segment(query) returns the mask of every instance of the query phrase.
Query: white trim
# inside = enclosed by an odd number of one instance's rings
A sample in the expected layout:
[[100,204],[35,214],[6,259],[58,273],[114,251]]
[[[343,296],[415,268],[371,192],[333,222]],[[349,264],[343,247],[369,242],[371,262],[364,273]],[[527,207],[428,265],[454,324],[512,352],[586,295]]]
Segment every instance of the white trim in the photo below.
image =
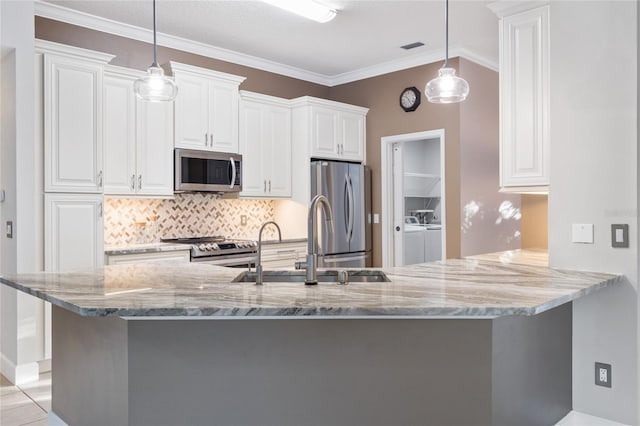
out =
[[442,242],[442,259],[446,259],[446,179],[444,179],[446,171],[445,167],[446,163],[445,158],[445,133],[444,129],[426,131],[382,137],[381,140],[381,180],[382,198],[381,203],[382,251],[382,268],[392,267],[393,241],[392,235],[393,221],[393,203],[389,201],[393,199],[394,190],[393,183],[393,166],[392,162],[393,154],[392,150],[393,144],[397,143],[428,139],[434,139],[438,138],[440,141],[442,183],[441,204]]
[[20,385],[36,381],[39,379],[39,367],[38,362],[33,362],[17,365],[13,363],[10,359],[3,354],[0,353],[0,371],[9,381],[15,385]]
[[176,71],[181,72],[186,72],[192,74],[198,75],[207,78],[213,78],[217,80],[227,81],[235,84],[240,85],[247,78],[243,76],[240,76],[204,68],[186,64],[173,61],[170,61],[169,64],[173,73]]
[[368,108],[326,99],[318,98],[310,96],[304,96],[296,98],[290,100],[290,107],[295,108],[309,106],[320,106],[348,112],[366,115],[370,109]]
[[[262,58],[159,32],[157,36],[158,45],[265,71],[330,87],[431,63],[439,61],[444,59],[443,52],[430,52],[390,61],[335,75],[326,75],[295,67]],[[34,4],[35,15],[131,39],[152,43],[152,31],[147,29],[115,21],[78,11],[40,0],[36,0]],[[498,62],[464,48],[452,47],[450,51],[450,57],[460,56],[468,60],[496,71],[498,70]]]
[[146,73],[142,71],[109,64],[106,64],[103,71],[105,76],[109,76],[126,77],[135,79],[143,77]]
[[80,57],[84,59],[102,64],[105,64],[111,61],[116,56],[111,54],[62,44],[45,40],[35,39],[35,53],[45,53],[54,54],[67,57],[75,58]]
[[[415,55],[382,63],[329,77],[329,86],[335,86],[406,69],[433,63],[444,60],[444,52],[440,50]],[[458,48],[454,47],[449,50],[449,58],[460,57],[495,71],[498,71],[498,61],[490,59],[464,48]]]
[[501,0],[486,5],[490,10],[500,18],[505,16],[512,15],[536,8],[542,6],[548,5],[551,1],[547,0],[529,0],[525,1]]

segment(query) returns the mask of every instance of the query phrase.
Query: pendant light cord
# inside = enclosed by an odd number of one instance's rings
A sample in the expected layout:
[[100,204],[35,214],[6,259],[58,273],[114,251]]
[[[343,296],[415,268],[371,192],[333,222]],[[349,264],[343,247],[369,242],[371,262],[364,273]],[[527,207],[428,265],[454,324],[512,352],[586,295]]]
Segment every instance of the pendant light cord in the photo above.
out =
[[157,67],[158,67],[157,58],[157,48],[156,27],[156,0],[153,0],[153,52],[154,58],[152,66]]
[[445,0],[445,59],[444,66],[442,67],[446,68],[448,65],[448,0]]

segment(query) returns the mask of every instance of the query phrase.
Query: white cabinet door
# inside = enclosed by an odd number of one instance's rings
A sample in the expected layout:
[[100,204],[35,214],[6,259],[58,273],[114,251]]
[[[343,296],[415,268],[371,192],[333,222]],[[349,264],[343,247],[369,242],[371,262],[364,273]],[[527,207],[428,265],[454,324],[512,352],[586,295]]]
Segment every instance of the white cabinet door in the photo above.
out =
[[313,157],[326,158],[338,158],[338,113],[334,110],[322,107],[312,107],[312,129],[311,154]]
[[135,194],[136,190],[135,182],[136,176],[136,151],[135,146],[136,132],[135,123],[136,119],[135,102],[135,96],[133,92],[133,78],[126,78],[105,74],[103,95],[104,99],[103,131],[104,151],[104,193],[109,194]]
[[136,183],[138,195],[173,195],[174,186],[173,161],[173,104],[169,102],[148,102],[137,100],[137,136],[136,140],[137,154],[137,174]]
[[240,104],[240,151],[243,156],[243,190],[240,195],[246,197],[287,198],[291,196],[291,176],[292,172],[291,149],[291,110],[288,106],[286,100],[248,92],[244,92],[244,97]]
[[264,160],[262,155],[263,137],[263,127],[262,123],[263,111],[263,105],[255,102],[246,101],[242,101],[240,105],[240,152],[243,156],[242,167],[243,165],[242,176],[243,190],[240,195],[249,197],[258,196],[262,197],[266,195],[267,187],[267,180],[263,168]]
[[50,54],[44,54],[44,96],[45,136],[44,140],[45,150],[45,192],[74,192],[97,193],[102,192],[103,179],[102,170],[102,66],[78,59]]
[[178,87],[178,94],[175,100],[175,146],[179,148],[210,150],[209,107],[209,83],[208,79],[200,76],[191,75],[186,73],[175,73],[175,80]]
[[209,123],[210,143],[209,148],[214,151],[237,153],[239,152],[238,145],[238,85],[223,83],[222,82],[210,81],[209,85],[210,119]]
[[291,197],[292,177],[292,154],[291,125],[291,112],[289,108],[283,107],[270,106],[265,111],[266,125],[265,132],[267,139],[263,149],[263,169],[268,173],[268,194],[272,197]]
[[341,134],[339,140],[339,150],[340,156],[346,160],[364,162],[365,134],[365,121],[364,116],[357,114],[341,112],[339,116]]
[[103,237],[103,195],[83,194],[45,194],[45,267],[47,271],[59,272],[99,267],[103,265],[104,260]]
[[500,56],[500,91],[501,109],[500,132],[501,187],[545,187],[549,185],[549,151],[550,147],[549,120],[549,7],[545,6],[501,18],[500,24]]
[[239,152],[238,131],[239,102],[238,87],[245,78],[194,66],[171,62],[171,66],[178,89],[178,93],[175,103],[175,147],[182,148],[237,153]]

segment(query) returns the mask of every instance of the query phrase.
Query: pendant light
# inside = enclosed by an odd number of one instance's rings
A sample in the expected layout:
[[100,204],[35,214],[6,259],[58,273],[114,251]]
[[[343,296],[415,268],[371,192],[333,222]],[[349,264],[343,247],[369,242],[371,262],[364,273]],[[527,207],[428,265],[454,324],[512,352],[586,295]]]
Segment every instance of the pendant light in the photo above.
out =
[[448,66],[448,0],[445,0],[445,61],[443,66],[438,72],[438,77],[428,82],[425,88],[425,93],[429,102],[436,103],[454,103],[464,101],[468,95],[469,91],[469,85],[465,80],[455,75],[455,69]]
[[177,86],[173,80],[164,75],[164,70],[157,64],[157,47],[156,24],[156,0],[153,0],[153,62],[147,70],[147,75],[134,81],[134,91],[137,97],[143,100],[152,102],[173,101],[177,94],[178,90]]

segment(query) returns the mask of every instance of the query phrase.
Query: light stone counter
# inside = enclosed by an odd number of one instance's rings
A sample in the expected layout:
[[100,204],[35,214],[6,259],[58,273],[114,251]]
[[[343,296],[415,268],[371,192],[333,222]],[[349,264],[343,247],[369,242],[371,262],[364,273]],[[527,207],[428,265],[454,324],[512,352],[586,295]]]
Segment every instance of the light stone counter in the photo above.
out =
[[91,271],[68,273],[36,273],[0,277],[0,282],[47,301],[82,316],[93,317],[111,316],[120,317],[190,317],[194,316],[213,317],[417,317],[496,317],[512,315],[536,315],[620,281],[622,276],[613,274],[549,269],[544,251],[512,251],[410,266],[384,269],[391,282],[377,283],[351,283],[343,286],[330,282],[308,287],[301,283],[269,283],[259,286],[249,283],[231,283],[242,270],[195,264],[114,265]]

